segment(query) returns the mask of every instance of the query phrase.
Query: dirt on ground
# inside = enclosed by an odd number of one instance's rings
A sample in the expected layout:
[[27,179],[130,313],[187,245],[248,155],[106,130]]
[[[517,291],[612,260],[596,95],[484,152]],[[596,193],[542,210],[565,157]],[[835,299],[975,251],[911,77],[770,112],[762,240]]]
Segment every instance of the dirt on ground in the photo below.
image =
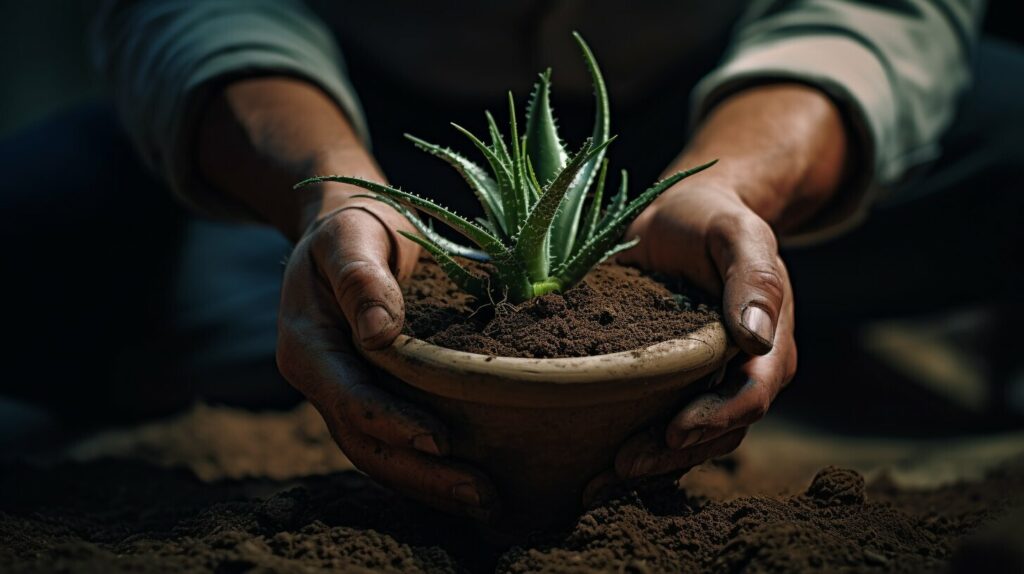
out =
[[1024,459],[1010,457],[975,479],[929,488],[905,489],[884,472],[868,480],[855,470],[827,466],[807,477],[783,456],[770,455],[774,466],[794,471],[786,475],[751,467],[759,457],[744,453],[769,448],[755,438],[733,455],[696,468],[679,482],[662,478],[624,487],[582,515],[568,532],[539,534],[512,546],[499,544],[474,524],[443,515],[399,497],[359,474],[337,451],[312,408],[305,405],[291,412],[262,414],[200,406],[176,419],[90,437],[44,461],[10,462],[0,467],[0,566],[4,572],[310,572],[331,571],[362,572],[930,572],[947,570],[966,537],[1018,515],[1024,492]]
[[473,302],[453,284],[432,260],[421,260],[406,288],[406,333],[444,347],[496,356],[550,358],[587,356],[633,350],[687,334],[720,317],[715,310],[699,301],[699,295],[676,284],[671,291],[665,284],[635,268],[609,263],[602,264],[589,273],[582,282],[562,293],[551,293],[517,305],[501,302]]

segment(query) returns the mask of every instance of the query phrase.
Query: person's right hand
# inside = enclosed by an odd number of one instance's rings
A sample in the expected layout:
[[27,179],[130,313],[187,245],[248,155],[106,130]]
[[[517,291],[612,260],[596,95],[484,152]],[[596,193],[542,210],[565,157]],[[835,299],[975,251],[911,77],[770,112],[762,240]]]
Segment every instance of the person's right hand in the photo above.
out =
[[334,439],[356,467],[383,484],[436,508],[486,521],[494,510],[496,499],[491,483],[480,473],[444,458],[449,449],[444,425],[433,416],[377,387],[369,367],[357,354],[354,344],[372,350],[388,346],[401,331],[404,313],[403,299],[396,277],[406,277],[415,265],[419,248],[392,231],[396,229],[412,230],[410,224],[392,208],[369,199],[351,198],[332,206],[332,210],[314,221],[298,243],[286,266],[279,315],[277,359],[281,374],[310,400],[325,420]]
[[426,412],[382,390],[355,348],[378,349],[389,346],[401,331],[404,317],[403,298],[396,279],[410,275],[419,255],[418,246],[394,232],[398,229],[413,231],[410,224],[395,210],[371,199],[354,197],[364,190],[351,186],[329,183],[292,190],[293,183],[312,175],[343,174],[383,182],[380,170],[335,102],[313,84],[290,77],[256,77],[240,79],[225,86],[204,108],[199,122],[197,162],[204,179],[227,198],[248,207],[251,214],[276,227],[297,244],[285,269],[278,323],[277,363],[285,379],[307,397],[323,417],[334,439],[356,467],[380,482],[432,506],[486,521],[494,512],[497,500],[490,482],[478,472],[447,460],[448,442],[444,425]]

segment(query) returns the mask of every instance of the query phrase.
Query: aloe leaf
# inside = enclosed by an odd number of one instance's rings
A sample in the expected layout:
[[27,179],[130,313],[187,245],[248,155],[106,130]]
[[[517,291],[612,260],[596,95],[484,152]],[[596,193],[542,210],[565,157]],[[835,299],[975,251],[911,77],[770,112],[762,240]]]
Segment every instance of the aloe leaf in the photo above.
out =
[[497,184],[491,176],[481,167],[454,151],[425,141],[406,133],[405,137],[411,141],[420,149],[443,160],[449,164],[462,176],[479,200],[489,221],[493,223],[503,221],[502,206]]
[[[517,173],[523,189],[523,194],[525,198],[525,213],[529,213],[542,191],[542,187],[537,178],[532,166],[529,154],[521,152],[517,169]],[[528,138],[524,135],[521,139],[520,147],[522,151],[527,149]]]
[[[558,215],[552,238],[553,256],[557,262],[564,262],[574,250],[574,241],[576,237],[584,199],[596,173],[597,166],[603,158],[603,153],[594,157],[580,172],[566,197],[565,204]],[[610,129],[610,113],[607,89],[599,67],[590,48],[578,33],[574,32],[573,36],[582,52],[593,83],[596,107],[594,127],[591,137],[595,147],[608,140]]]
[[495,120],[492,114],[486,110],[485,115],[487,120],[489,133],[491,140],[491,147],[495,154],[504,164],[509,171],[512,172],[512,162],[510,154]]
[[481,262],[488,262],[490,258],[487,253],[451,241],[436,232],[430,222],[425,222],[418,216],[404,205],[388,197],[381,195],[366,195],[360,194],[352,197],[369,198],[387,204],[401,214],[419,231],[421,235],[433,242],[449,254]]
[[606,211],[598,223],[597,228],[600,229],[606,226],[608,222],[614,219],[625,208],[628,197],[628,172],[624,168],[620,173],[620,184],[619,191],[612,198]]
[[606,180],[608,165],[608,160],[604,159],[601,164],[596,187],[589,207],[583,218],[579,234],[576,240],[576,245],[581,245],[592,236],[597,225],[602,206],[604,189]]
[[527,178],[531,194],[535,201],[543,192],[543,187],[539,181],[531,160],[527,154],[525,159]]
[[508,254],[509,250],[498,238],[478,225],[431,201],[386,185],[357,178],[345,176],[330,175],[332,176],[319,176],[303,180],[293,187],[298,188],[308,185],[328,181],[350,184],[412,206],[439,220],[474,242],[493,258],[498,258]]
[[471,273],[456,261],[442,248],[431,240],[399,229],[400,234],[423,247],[434,259],[450,279],[462,290],[479,299],[485,298],[487,291],[487,284],[485,280]]
[[715,160],[700,166],[671,175],[650,187],[631,202],[604,226],[598,229],[597,233],[568,261],[560,266],[554,274],[568,288],[577,282],[595,265],[606,257],[627,227],[643,210],[661,194],[679,181],[706,169],[718,162]]
[[570,268],[569,272],[563,272],[556,275],[560,283],[569,286],[573,285],[580,281],[589,271],[601,263],[620,253],[636,246],[640,241],[640,237],[636,237],[628,241],[620,243],[604,251],[597,250],[592,253],[598,256],[588,258],[587,260],[575,268]]
[[517,116],[513,94],[509,90],[508,97],[511,151],[511,157],[514,168],[513,177],[514,184],[512,189],[513,201],[516,205],[514,233],[518,233],[524,223],[528,211],[529,199],[527,189],[526,176],[523,157],[523,151],[517,125]]
[[495,173],[495,179],[498,185],[499,193],[502,202],[503,228],[509,236],[516,235],[520,221],[518,214],[521,208],[518,204],[519,196],[516,190],[516,182],[514,172],[514,165],[506,165],[496,152],[486,145],[473,134],[461,126],[453,123],[453,127],[465,135],[480,151],[488,161]]
[[520,233],[517,237],[514,252],[522,260],[534,281],[541,281],[547,277],[549,266],[549,252],[544,246],[549,234],[550,227],[568,190],[571,183],[585,163],[603,151],[615,139],[612,138],[595,147],[588,138],[582,148],[547,187],[531,211]]
[[499,232],[493,225],[490,221],[485,218],[479,217],[474,217],[474,221],[481,226],[493,234],[498,234]]
[[557,132],[557,128],[550,102],[550,83],[551,71],[549,67],[540,77],[534,88],[526,113],[526,133],[530,144],[526,151],[537,173],[538,179],[545,184],[554,179],[564,166],[569,157],[563,146]]

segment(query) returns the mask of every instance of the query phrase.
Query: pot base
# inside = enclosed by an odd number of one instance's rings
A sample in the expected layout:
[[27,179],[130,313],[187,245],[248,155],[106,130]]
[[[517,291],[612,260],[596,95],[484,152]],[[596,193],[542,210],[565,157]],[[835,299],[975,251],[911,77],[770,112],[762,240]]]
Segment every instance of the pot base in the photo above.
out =
[[557,528],[570,522],[580,512],[583,489],[593,477],[612,468],[617,450],[627,438],[650,427],[664,425],[686,399],[706,388],[708,376],[720,370],[734,350],[729,348],[723,325],[714,322],[686,337],[623,353],[571,359],[527,359],[485,356],[447,349],[403,336],[389,349],[364,352],[370,361],[392,375],[381,383],[394,393],[428,409],[446,423],[450,434],[451,456],[479,468],[490,476],[498,490],[501,508],[493,525],[499,532],[515,535],[533,530]]

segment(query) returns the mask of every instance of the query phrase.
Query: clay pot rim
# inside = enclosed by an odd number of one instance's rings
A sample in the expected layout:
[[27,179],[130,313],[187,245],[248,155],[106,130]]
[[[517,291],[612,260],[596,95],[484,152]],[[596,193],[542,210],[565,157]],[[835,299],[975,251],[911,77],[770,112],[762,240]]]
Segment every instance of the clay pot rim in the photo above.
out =
[[365,357],[380,368],[429,393],[473,402],[528,405],[549,402],[540,397],[550,397],[551,404],[570,402],[601,402],[654,392],[665,385],[674,386],[682,379],[692,379],[719,370],[736,350],[730,344],[723,323],[716,321],[701,327],[685,336],[629,351],[584,357],[542,359],[492,356],[446,348],[401,334],[391,346],[380,350],[361,350]]

